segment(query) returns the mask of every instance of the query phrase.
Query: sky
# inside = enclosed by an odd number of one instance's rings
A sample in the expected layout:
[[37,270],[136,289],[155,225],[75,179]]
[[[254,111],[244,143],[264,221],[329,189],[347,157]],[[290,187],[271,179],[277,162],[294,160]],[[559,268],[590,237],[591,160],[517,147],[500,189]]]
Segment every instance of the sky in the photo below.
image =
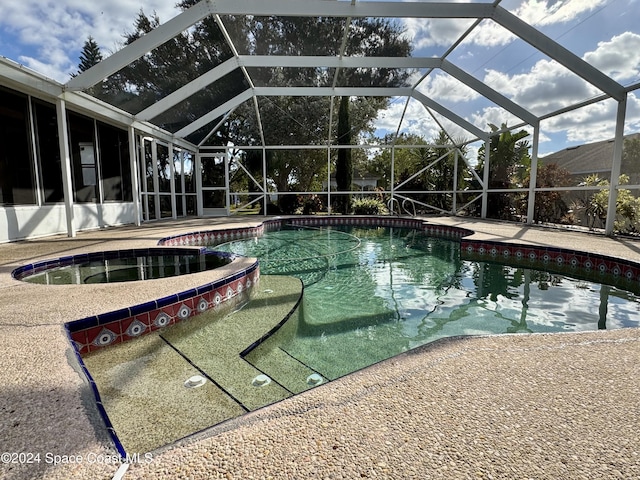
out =
[[[155,12],[163,23],[178,14],[174,0],[2,0],[0,4],[0,55],[64,84],[76,70],[83,44],[90,35],[96,40],[105,57],[121,47],[125,33],[133,30],[133,22],[141,9],[148,15]],[[504,0],[499,4],[513,14],[533,25],[549,37],[625,86],[640,84],[640,0]],[[485,20],[446,57],[449,61],[500,93],[538,115],[549,113],[571,104],[597,97],[600,91],[492,21]],[[596,103],[572,112],[543,121],[541,125],[539,154],[543,155],[574,145],[613,138],[617,104],[612,101]],[[483,130],[488,130],[488,124],[516,126],[521,121],[442,71],[436,70],[425,77],[416,89]],[[418,101],[395,98],[387,110],[380,113],[376,126],[378,134],[396,131],[401,117],[400,131],[433,138],[442,126],[456,138],[468,138],[472,136],[437,114],[432,116]],[[402,19],[402,26],[414,45],[413,56],[442,56],[455,40],[467,30],[472,21],[461,19]],[[625,133],[640,132],[640,89],[629,93],[626,112]],[[418,72],[417,80],[426,72]]]

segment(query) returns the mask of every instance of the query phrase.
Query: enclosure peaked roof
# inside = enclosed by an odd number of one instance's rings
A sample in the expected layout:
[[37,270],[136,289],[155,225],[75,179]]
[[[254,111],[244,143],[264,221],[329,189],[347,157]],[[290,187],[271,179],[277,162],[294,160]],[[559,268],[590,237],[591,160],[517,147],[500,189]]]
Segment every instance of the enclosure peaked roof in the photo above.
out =
[[[195,26],[207,21],[215,23],[220,33],[220,41],[230,54],[214,63],[204,47],[193,60],[194,64],[211,66],[195,75],[180,77],[180,72],[170,72],[172,85],[162,87],[150,101],[134,102],[138,92],[127,84],[123,85],[128,103],[108,102],[126,110],[140,120],[150,122],[196,144],[202,141],[220,124],[220,119],[244,103],[253,101],[259,119],[260,115],[260,98],[273,96],[286,97],[334,97],[345,96],[403,98],[420,102],[429,111],[438,114],[479,138],[485,138],[491,132],[470,122],[442,99],[421,92],[421,85],[436,72],[441,72],[527,125],[537,126],[542,117],[549,116],[550,112],[535,112],[529,107],[518,103],[448,58],[484,22],[490,22],[509,32],[599,91],[602,97],[622,101],[626,95],[625,87],[534,27],[501,6],[500,1],[471,3],[340,0],[202,0],[68,81],[66,90],[94,93],[93,88],[132,65],[176,36],[191,35]],[[435,56],[418,55],[407,57],[350,55],[345,49],[346,39],[357,18],[380,19],[424,19],[467,22],[458,35]],[[264,48],[265,53],[246,47],[255,39],[238,37],[238,32],[229,28],[231,21],[240,17],[283,22],[283,32],[287,26],[286,22],[301,18],[340,19],[344,28],[339,38],[299,38],[298,42],[307,46],[295,54],[283,54],[277,49]],[[403,85],[388,86],[341,82],[340,71],[375,71],[381,69],[394,69],[416,72]],[[261,76],[265,71],[303,71],[313,69],[323,75],[310,85],[272,82],[266,85]],[[234,73],[244,80],[224,95],[210,94],[205,101],[202,92],[213,91]],[[319,48],[330,43],[334,48]]]

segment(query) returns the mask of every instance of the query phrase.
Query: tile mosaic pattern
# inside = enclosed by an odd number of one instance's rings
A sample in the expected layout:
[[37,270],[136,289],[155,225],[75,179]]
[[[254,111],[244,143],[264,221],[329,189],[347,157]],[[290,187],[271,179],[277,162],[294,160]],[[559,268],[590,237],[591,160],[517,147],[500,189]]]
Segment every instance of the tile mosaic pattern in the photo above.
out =
[[492,260],[511,265],[520,266],[561,273],[609,282],[634,291],[640,289],[640,264],[632,261],[603,255],[553,247],[547,247],[490,241],[467,240],[463,239],[461,243],[461,253],[463,258],[478,260]]
[[144,248],[117,250],[87,253],[70,256],[66,256],[55,259],[38,262],[21,266],[12,271],[12,275],[16,280],[20,280],[28,276],[48,270],[53,268],[85,263],[95,261],[102,261],[123,258],[129,258],[139,256],[161,256],[165,255],[200,254],[205,252],[204,248],[193,249],[156,247]]
[[210,309],[220,309],[240,295],[251,290],[259,280],[259,269],[257,263],[230,276],[197,288],[131,307],[67,323],[66,328],[73,344],[79,354],[83,355],[98,349],[123,342],[174,324]]
[[261,235],[265,232],[280,229],[283,225],[304,226],[338,226],[342,225],[355,226],[411,228],[424,230],[428,235],[459,240],[474,233],[470,230],[457,227],[437,225],[432,225],[421,219],[397,217],[353,216],[302,216],[290,218],[278,218],[267,220],[257,227],[249,227],[220,230],[202,231],[168,237],[160,240],[159,245],[180,246],[213,245],[237,239],[248,238]]
[[248,227],[203,231],[199,231],[163,238],[158,243],[159,245],[170,246],[190,246],[211,245],[223,243],[229,241],[257,236],[260,236],[268,229],[266,224],[270,225],[272,230],[280,227],[280,221],[268,221],[256,227]]

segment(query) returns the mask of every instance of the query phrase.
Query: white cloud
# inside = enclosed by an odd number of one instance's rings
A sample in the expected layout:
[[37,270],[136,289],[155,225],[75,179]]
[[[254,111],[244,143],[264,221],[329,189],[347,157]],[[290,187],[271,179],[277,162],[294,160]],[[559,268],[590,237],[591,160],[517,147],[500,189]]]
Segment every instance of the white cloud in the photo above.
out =
[[[617,110],[617,104],[613,99],[590,105],[574,111],[545,120],[540,127],[550,133],[564,133],[568,142],[587,143],[613,138],[615,134],[615,126]],[[627,106],[625,126],[625,133],[634,133],[640,130],[640,99],[635,94],[630,93],[627,100]]]
[[431,140],[437,137],[442,126],[454,139],[467,138],[471,138],[475,136],[456,125],[447,119],[434,112],[435,119],[427,109],[417,100],[411,99],[405,111],[405,103],[404,99],[398,99],[391,104],[389,108],[380,113],[375,123],[377,129],[379,134],[388,133],[395,133],[398,128],[401,118],[403,118],[400,128],[400,132],[417,135],[427,140]]
[[568,142],[576,142],[587,143],[612,138],[615,134],[616,104],[612,101],[604,101],[584,107],[580,109],[557,116],[543,122],[543,128],[550,133],[564,133]]
[[463,19],[435,19],[409,18],[404,20],[406,30],[406,34],[413,44],[416,51],[426,48],[436,46],[443,46],[447,47],[455,41],[473,24],[473,20]]
[[[529,71],[512,75],[494,70],[487,70],[484,80],[487,84],[536,114],[548,113],[567,106],[592,98],[603,93],[554,61],[540,60]],[[543,122],[544,129],[551,134],[563,134],[567,141],[585,143],[614,137],[617,103],[611,100],[592,104],[571,112],[548,119]],[[584,59],[597,68],[619,80],[637,78],[640,73],[640,35],[630,32],[625,33],[612,37],[610,41],[600,42],[595,50],[585,54]],[[627,101],[626,124],[627,133],[640,130],[640,100],[631,92]],[[496,118],[496,112],[491,109],[486,109],[473,115],[473,122],[481,128],[482,123]]]
[[616,80],[621,81],[637,78],[640,74],[640,35],[630,32],[625,32],[616,36],[607,42],[599,42],[596,50],[592,52],[588,52],[584,55],[584,59],[591,64]]
[[[525,0],[517,8],[509,9],[511,13],[528,23],[539,28],[551,25],[571,22],[580,15],[594,10],[604,4],[607,0]],[[472,33],[465,42],[487,47],[495,47],[510,43],[516,36],[506,29],[490,20],[484,20]]]
[[528,0],[521,5],[514,13],[520,18],[525,21],[539,27],[560,23],[566,23],[573,20],[583,13],[592,11],[607,3],[607,0],[551,0],[553,1]]
[[486,131],[490,130],[489,125],[490,123],[499,127],[503,124],[510,126],[521,124],[522,120],[499,107],[490,107],[480,110],[482,111],[474,112],[471,116],[471,122],[480,129]]
[[461,44],[470,48],[468,44],[473,44],[485,47],[494,47],[506,45],[515,39],[515,35],[500,25],[490,20],[484,19]]
[[428,76],[417,88],[418,91],[439,102],[448,101],[456,103],[463,102],[467,102],[481,97],[478,93],[455,78],[443,72],[436,72]]
[[[140,4],[126,0],[111,0],[107,2],[95,2],[83,0],[67,0],[63,1],[43,0],[2,0],[3,11],[0,17],[0,29],[6,36],[10,36],[29,48],[29,53],[15,59],[28,67],[59,81],[67,82],[70,73],[76,71],[82,46],[88,37],[92,36],[103,50],[105,56],[119,48],[123,41],[125,32],[133,30],[133,24],[140,10]],[[157,12],[162,23],[178,14],[173,2],[167,2],[163,0],[146,0],[144,10],[147,15]]]
[[593,97],[601,92],[561,65],[551,60],[539,60],[528,72],[512,75],[494,70],[487,70],[484,79],[485,83],[524,107],[536,114],[544,114]]

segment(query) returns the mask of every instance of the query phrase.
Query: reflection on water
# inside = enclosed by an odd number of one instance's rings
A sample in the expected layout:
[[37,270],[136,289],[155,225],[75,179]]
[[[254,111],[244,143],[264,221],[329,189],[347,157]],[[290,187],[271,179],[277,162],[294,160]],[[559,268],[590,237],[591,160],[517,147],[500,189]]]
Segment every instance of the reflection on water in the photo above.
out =
[[613,287],[542,271],[491,263],[461,260],[459,242],[427,237],[415,230],[386,228],[328,227],[286,229],[268,233],[257,239],[239,240],[220,245],[216,249],[260,258],[261,274],[283,274],[300,277],[305,284],[303,312],[297,325],[276,334],[246,358],[258,363],[262,354],[273,349],[279,349],[328,378],[332,379],[440,338],[461,335],[578,331],[639,326],[640,301],[636,294]]

